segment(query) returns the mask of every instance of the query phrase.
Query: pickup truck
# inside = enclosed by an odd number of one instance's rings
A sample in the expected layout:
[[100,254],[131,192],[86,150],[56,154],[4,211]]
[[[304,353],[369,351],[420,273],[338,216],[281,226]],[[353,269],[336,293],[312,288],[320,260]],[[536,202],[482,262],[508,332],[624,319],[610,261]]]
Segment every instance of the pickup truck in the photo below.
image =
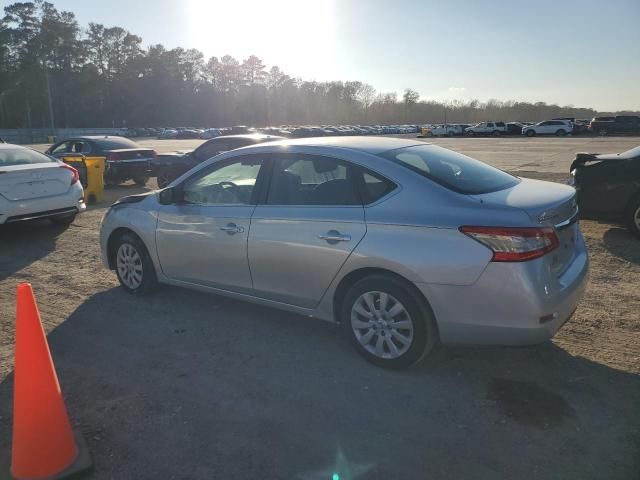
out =
[[462,135],[463,131],[461,126],[456,124],[441,124],[439,125],[431,125],[427,127],[422,127],[421,132],[422,136],[428,137],[441,136],[447,136],[451,137],[457,135]]
[[620,116],[610,117],[594,117],[589,124],[589,130],[593,133],[603,136],[610,134],[640,134],[640,116],[627,115],[625,116]]
[[481,122],[477,124],[472,126],[465,129],[464,133],[469,136],[484,135],[488,135],[499,136],[507,133],[507,128],[504,122]]

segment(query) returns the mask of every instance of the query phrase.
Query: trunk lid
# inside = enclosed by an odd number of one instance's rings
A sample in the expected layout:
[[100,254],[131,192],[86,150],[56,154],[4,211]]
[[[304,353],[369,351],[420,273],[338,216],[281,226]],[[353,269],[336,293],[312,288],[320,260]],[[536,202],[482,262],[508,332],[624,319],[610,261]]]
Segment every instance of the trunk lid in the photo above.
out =
[[576,191],[572,187],[556,183],[523,178],[518,184],[506,190],[471,196],[487,204],[513,207],[524,211],[531,219],[533,226],[554,226],[559,242],[559,247],[548,254],[551,260],[551,271],[557,275],[562,274],[572,261],[575,253],[575,246],[578,234]]
[[0,195],[12,201],[16,201],[27,200],[62,194],[69,190],[71,183],[71,171],[60,167],[59,163],[43,163],[39,164],[17,165],[4,167],[0,167]]
[[130,160],[148,160],[155,157],[156,155],[155,151],[151,149],[116,149],[112,150],[107,150],[107,160],[111,161]]

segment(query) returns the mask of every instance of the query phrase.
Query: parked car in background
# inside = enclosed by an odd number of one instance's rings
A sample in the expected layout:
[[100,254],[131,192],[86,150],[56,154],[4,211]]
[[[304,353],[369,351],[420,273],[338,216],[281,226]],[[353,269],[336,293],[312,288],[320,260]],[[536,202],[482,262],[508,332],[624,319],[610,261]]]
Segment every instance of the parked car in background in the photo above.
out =
[[83,199],[84,194],[77,170],[55,158],[22,146],[5,143],[0,143],[0,224],[12,223],[22,221],[47,218],[55,223],[68,224],[72,222],[77,214],[87,209]]
[[462,135],[463,131],[459,125],[455,124],[441,124],[422,128],[422,135],[426,137],[441,136],[447,136],[452,137],[458,135]]
[[368,360],[382,367],[399,368],[413,364],[431,351],[437,342],[452,343],[527,345],[549,340],[572,315],[585,289],[589,257],[578,225],[574,189],[565,185],[515,177],[461,154],[412,139],[333,137],[265,143],[225,153],[198,166],[166,190],[123,198],[105,213],[99,234],[103,263],[115,272],[124,291],[140,295],[152,291],[158,282],[208,291],[302,314],[339,322],[356,349]]
[[465,129],[464,133],[469,136],[487,135],[499,136],[508,132],[504,122],[481,122],[477,124],[472,126]]
[[640,238],[640,146],[622,153],[614,154],[578,153],[570,168],[570,178],[569,183],[576,188],[581,215],[587,218],[624,221],[630,231]]
[[210,128],[203,130],[200,134],[200,138],[203,139],[210,139],[219,136],[223,135],[222,134],[221,130],[216,128]]
[[178,130],[176,137],[178,139],[199,139],[202,132],[201,130],[195,129],[186,128],[184,129]]
[[158,136],[159,139],[173,139],[177,138],[178,132],[176,129],[170,128],[165,128]]
[[145,148],[131,140],[120,136],[83,136],[79,137],[68,138],[56,143],[49,148],[46,153],[57,158],[62,158],[70,154],[80,154],[88,156],[105,158],[105,170],[104,179],[106,185],[111,186],[121,183],[130,179],[140,186],[144,186],[149,178],[151,161],[155,159],[156,153],[153,149]]
[[640,134],[640,117],[632,115],[619,115],[621,116],[609,117],[596,117],[591,120],[589,127],[590,131],[598,135],[605,136],[611,134]]
[[157,156],[152,165],[153,174],[157,179],[158,188],[164,188],[174,180],[201,163],[223,152],[251,145],[283,139],[284,137],[260,134],[246,134],[244,135],[231,135],[215,137],[203,143],[195,150],[188,152],[184,152],[164,153]]
[[573,127],[572,123],[567,120],[548,120],[546,121],[539,122],[533,125],[527,126],[522,129],[522,134],[531,137],[538,135],[548,135],[565,136],[568,134],[572,133]]
[[520,135],[522,134],[522,130],[524,126],[522,123],[516,122],[508,122],[506,125],[506,134],[511,135]]

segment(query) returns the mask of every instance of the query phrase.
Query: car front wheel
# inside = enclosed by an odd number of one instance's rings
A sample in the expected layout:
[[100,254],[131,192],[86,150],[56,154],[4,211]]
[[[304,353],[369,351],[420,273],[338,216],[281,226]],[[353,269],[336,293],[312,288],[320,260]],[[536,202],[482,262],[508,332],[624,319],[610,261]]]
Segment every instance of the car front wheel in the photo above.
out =
[[341,321],[344,331],[361,355],[375,365],[386,368],[404,368],[415,364],[432,350],[437,341],[437,329],[430,309],[426,303],[411,286],[392,276],[380,275],[373,275],[356,282],[347,293],[342,304]]
[[154,267],[146,248],[140,239],[136,236],[130,233],[125,233],[119,238],[115,247],[115,268],[118,279],[121,285],[128,293],[140,295],[150,293],[157,286],[157,279]]
[[527,130],[526,132],[526,136],[531,137],[535,136],[535,131],[533,130]]
[[560,136],[563,137],[567,135],[567,132],[565,130],[561,129],[560,129],[556,132],[556,136]]

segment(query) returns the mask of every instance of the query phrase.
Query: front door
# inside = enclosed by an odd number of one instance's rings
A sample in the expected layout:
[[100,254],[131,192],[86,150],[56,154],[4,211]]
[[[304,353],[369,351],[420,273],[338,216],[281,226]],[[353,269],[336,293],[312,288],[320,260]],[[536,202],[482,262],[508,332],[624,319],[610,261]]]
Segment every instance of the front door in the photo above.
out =
[[266,201],[257,207],[252,218],[248,252],[255,294],[261,297],[307,308],[316,307],[337,273],[366,232],[363,206],[355,187],[354,177],[356,168],[347,163],[333,158],[300,154],[273,154],[273,170]]
[[255,207],[256,184],[264,160],[256,155],[249,155],[218,162],[195,173],[182,184],[183,200],[176,204],[162,206],[159,213],[156,237],[158,256],[163,273],[171,279],[244,293],[251,293],[252,288],[247,256],[247,240],[249,232],[251,215]]

